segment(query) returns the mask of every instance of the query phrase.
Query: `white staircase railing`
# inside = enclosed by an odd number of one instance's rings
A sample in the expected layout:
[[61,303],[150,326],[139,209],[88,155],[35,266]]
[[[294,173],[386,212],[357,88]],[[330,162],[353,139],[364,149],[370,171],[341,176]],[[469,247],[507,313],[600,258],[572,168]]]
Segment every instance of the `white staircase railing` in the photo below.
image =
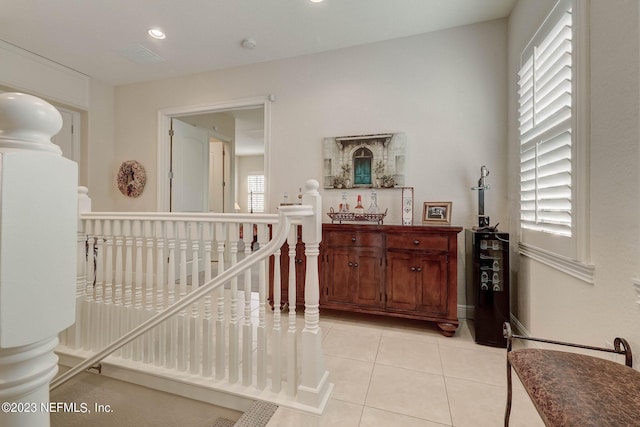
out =
[[[322,411],[332,390],[322,357],[318,304],[319,297],[317,261],[319,252],[321,204],[317,181],[309,180],[303,198],[303,205],[281,207],[278,215],[263,214],[81,213],[78,232],[79,262],[76,290],[76,323],[60,335],[59,353],[84,356],[96,353],[51,382],[54,389],[77,373],[108,357],[105,362],[135,366],[142,372],[172,372],[183,377],[187,374],[197,382],[218,390],[317,412]],[[301,225],[307,258],[304,327],[297,328],[295,309],[289,311],[284,322],[280,308],[279,285],[274,286],[274,311],[267,310],[267,281],[270,256],[279,257],[280,247],[290,237],[290,246],[295,247],[295,229]],[[279,263],[273,263],[274,282],[279,283]],[[291,279],[289,290],[295,301],[295,281]],[[81,189],[80,202],[86,198],[86,189]]]

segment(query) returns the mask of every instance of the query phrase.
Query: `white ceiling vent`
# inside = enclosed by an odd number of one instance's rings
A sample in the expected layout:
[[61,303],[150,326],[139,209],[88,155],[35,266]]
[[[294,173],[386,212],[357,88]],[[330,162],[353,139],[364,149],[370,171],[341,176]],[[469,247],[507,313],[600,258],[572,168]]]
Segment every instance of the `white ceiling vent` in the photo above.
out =
[[149,64],[161,62],[165,61],[165,58],[162,57],[154,52],[139,44],[134,44],[120,51],[119,53],[128,59],[134,62],[141,64]]

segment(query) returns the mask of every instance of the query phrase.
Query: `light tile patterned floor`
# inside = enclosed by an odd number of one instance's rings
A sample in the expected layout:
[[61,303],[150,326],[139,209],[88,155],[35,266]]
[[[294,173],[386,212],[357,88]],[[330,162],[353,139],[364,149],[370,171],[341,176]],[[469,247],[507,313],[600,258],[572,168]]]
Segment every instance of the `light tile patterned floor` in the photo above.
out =
[[[316,416],[281,407],[277,410],[267,427],[393,427],[434,427],[438,426],[473,427],[502,426],[506,396],[506,350],[477,345],[472,338],[473,325],[462,322],[454,337],[448,338],[441,335],[433,323],[342,313],[323,313],[321,317],[325,362],[335,388],[323,416]],[[512,427],[539,427],[544,425],[520,384],[516,382],[514,386],[514,398],[511,420]]]

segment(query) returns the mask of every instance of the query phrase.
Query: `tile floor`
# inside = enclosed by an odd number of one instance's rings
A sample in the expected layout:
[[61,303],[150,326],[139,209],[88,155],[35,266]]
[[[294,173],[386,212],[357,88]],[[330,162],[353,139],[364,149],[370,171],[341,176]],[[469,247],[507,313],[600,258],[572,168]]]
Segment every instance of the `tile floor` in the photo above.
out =
[[[267,427],[377,427],[434,427],[438,426],[473,427],[502,426],[506,396],[506,350],[477,345],[472,338],[473,324],[462,322],[454,337],[448,338],[441,335],[434,324],[418,321],[330,312],[322,312],[321,317],[325,363],[335,388],[323,416],[316,416],[281,407],[277,410]],[[520,384],[515,381],[511,421],[512,427],[544,425]]]

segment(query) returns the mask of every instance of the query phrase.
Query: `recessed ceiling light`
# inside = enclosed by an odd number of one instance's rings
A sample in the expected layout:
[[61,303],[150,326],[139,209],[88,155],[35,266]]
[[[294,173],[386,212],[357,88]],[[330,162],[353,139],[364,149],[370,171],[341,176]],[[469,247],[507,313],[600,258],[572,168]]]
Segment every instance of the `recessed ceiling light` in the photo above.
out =
[[325,0],[309,0],[313,3],[319,3],[323,1]]
[[166,38],[166,34],[164,32],[157,28],[153,28],[148,30],[148,34],[152,37],[158,39],[164,39]]

